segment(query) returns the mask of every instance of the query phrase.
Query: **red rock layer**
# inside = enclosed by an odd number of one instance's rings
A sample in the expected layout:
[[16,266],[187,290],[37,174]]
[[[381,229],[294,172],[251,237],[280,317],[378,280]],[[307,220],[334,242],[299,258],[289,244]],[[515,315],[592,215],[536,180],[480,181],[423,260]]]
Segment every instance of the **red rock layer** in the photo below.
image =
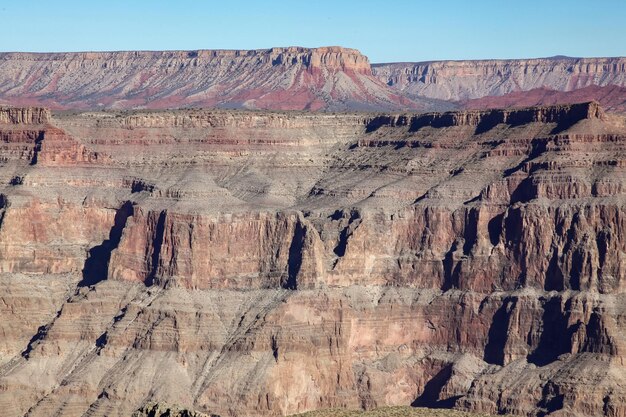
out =
[[422,108],[421,103],[403,97],[372,76],[368,59],[356,50],[338,47],[307,48],[290,47],[248,51],[226,50],[171,51],[159,52],[101,52],[36,54],[32,53],[0,53],[0,103],[16,105],[30,105],[41,104],[55,109],[142,108],[211,107],[311,110],[389,109]]
[[522,92],[515,92],[499,96],[489,96],[465,101],[461,103],[461,107],[473,109],[517,107],[560,104],[584,102],[595,100],[599,101],[602,107],[610,111],[622,112],[626,112],[626,88],[612,85],[608,85],[603,87],[594,85],[567,92],[556,91],[544,88],[540,88]]
[[626,415],[624,385],[626,250],[624,206],[626,138],[625,121],[593,104],[420,115],[349,115],[206,111],[59,114],[44,124],[3,124],[0,130],[16,136],[11,146],[30,146],[29,131],[43,132],[41,156],[49,136],[54,144],[74,141],[78,146],[48,148],[49,157],[34,160],[15,158],[12,148],[3,149],[3,171],[8,172],[0,201],[0,333],[0,407],[6,415],[124,416],[149,401],[174,402],[195,410],[227,416],[288,414],[320,408],[417,404],[521,415]]

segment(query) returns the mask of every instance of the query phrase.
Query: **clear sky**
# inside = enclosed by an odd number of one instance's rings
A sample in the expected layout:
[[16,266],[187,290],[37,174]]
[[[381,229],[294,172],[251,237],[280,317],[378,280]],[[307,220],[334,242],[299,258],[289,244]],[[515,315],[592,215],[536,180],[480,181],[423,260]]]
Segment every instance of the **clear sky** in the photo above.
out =
[[360,49],[373,62],[417,61],[445,59],[517,58],[563,55],[576,56],[626,56],[626,0],[430,0],[361,0],[357,1],[327,0],[266,0],[262,1],[226,0],[0,0],[0,51],[28,51],[147,50],[240,49],[268,48],[274,46],[315,46],[338,45]]

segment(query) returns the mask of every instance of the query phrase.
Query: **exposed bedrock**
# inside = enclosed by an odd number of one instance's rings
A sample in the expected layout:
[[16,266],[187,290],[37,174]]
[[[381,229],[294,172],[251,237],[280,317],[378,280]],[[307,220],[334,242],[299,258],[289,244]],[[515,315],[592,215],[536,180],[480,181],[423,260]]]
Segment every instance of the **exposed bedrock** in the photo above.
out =
[[370,64],[368,58],[355,49],[333,46],[314,48],[290,47],[253,50],[136,51],[55,53],[0,53],[0,89],[0,104],[23,106],[46,106],[56,109],[155,109],[205,107],[321,111],[365,110],[382,111],[413,109],[438,111],[447,109],[543,105],[599,100],[611,111],[622,111],[626,105],[623,98],[626,85],[626,58],[575,58],[561,57],[509,60],[445,61]]
[[331,221],[316,228],[326,217],[305,217],[295,212],[218,215],[217,217],[153,211],[145,213],[140,210],[130,219],[111,258],[110,279],[167,283],[188,288],[278,288],[290,281],[297,282],[299,288],[313,288],[326,285],[377,284],[448,290],[454,288],[487,292],[527,287],[546,290],[590,290],[602,293],[622,293],[624,285],[626,243],[619,232],[626,224],[623,204],[589,204],[582,207],[559,207],[531,204],[509,208],[501,212],[478,206],[453,210],[422,205],[389,215],[385,213],[362,214],[357,227],[341,226],[341,221]]
[[117,52],[40,53],[0,53],[0,94],[0,103],[15,105],[44,105],[55,109],[168,108],[208,107],[295,110],[370,110],[421,109],[430,104],[430,100],[410,99],[395,91],[373,76],[368,58],[356,50],[342,47],[325,47],[315,48],[287,47],[256,50],[135,51]]
[[[375,76],[392,87],[407,94],[456,101],[472,99],[488,96],[501,96],[512,92],[545,89],[566,92],[593,86],[626,86],[626,57],[608,58],[581,58],[555,57],[534,59],[457,61],[434,61],[430,62],[375,64],[372,69]],[[592,98],[594,93],[588,92],[587,97]]]
[[349,115],[207,111],[55,114],[46,119],[32,116],[0,120],[0,181],[0,403],[6,416],[127,416],[147,404],[164,402],[219,416],[290,414],[320,408],[367,408],[388,405],[415,405],[523,415],[625,416],[624,361],[626,253],[624,203],[626,125],[621,117],[605,114],[596,102],[581,105],[419,115]]

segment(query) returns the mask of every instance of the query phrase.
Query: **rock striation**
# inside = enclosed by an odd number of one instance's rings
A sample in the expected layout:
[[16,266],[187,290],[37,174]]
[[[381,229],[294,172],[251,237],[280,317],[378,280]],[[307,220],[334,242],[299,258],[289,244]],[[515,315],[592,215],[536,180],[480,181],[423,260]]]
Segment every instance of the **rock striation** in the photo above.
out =
[[[567,92],[591,86],[610,86],[626,87],[626,58],[581,58],[556,57],[552,58],[504,60],[447,61],[437,61],[410,63],[375,64],[372,71],[380,80],[410,96],[418,96],[444,100],[461,101],[490,96],[500,96],[519,91],[527,91],[542,88],[559,91]],[[600,99],[601,93],[585,97],[588,99]]]
[[44,105],[55,109],[146,108],[210,107],[293,110],[400,109],[423,108],[424,102],[408,99],[389,88],[373,76],[368,59],[357,50],[338,47],[305,48],[289,47],[247,51],[235,50],[160,51],[57,53],[0,53],[0,103],[19,105]]
[[[0,104],[20,106],[45,106],[55,109],[101,110],[106,109],[134,109],[203,108],[344,111],[360,110],[375,111],[440,111],[466,107],[473,108],[565,104],[598,100],[608,111],[624,111],[623,90],[626,86],[626,58],[570,58],[564,57],[512,60],[442,61],[408,63],[370,64],[369,60],[357,50],[335,46],[315,48],[290,47],[255,50],[138,51],[59,53],[30,53],[14,52],[0,53]],[[529,95],[515,94],[531,90]]]
[[570,105],[423,114],[351,114],[202,110],[50,113],[41,109],[10,109],[0,123],[0,335],[0,408],[5,416],[127,416],[140,409],[149,413],[153,403],[175,403],[186,409],[223,416],[286,415],[318,409],[399,406],[449,407],[489,414],[572,416],[626,416],[625,364],[626,229],[626,119],[606,112],[595,102]]

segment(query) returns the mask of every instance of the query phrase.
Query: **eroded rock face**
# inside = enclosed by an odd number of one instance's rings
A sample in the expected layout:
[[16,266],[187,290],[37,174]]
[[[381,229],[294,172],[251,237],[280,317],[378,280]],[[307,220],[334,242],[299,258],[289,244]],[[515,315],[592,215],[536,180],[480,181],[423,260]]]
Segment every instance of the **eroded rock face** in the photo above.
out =
[[16,105],[43,105],[56,109],[145,108],[211,107],[292,110],[325,110],[422,109],[426,102],[407,98],[388,87],[372,75],[368,59],[357,50],[339,47],[304,48],[290,47],[261,50],[210,50],[149,52],[143,51],[121,52],[49,53],[0,53],[0,85],[0,103]]
[[[456,61],[440,61],[409,63],[375,64],[372,72],[383,82],[411,96],[420,96],[446,100],[460,101],[490,96],[500,96],[517,91],[526,91],[541,88],[545,88],[558,91],[570,91],[592,86],[612,86],[626,87],[626,58],[557,58],[535,59]],[[585,97],[599,99],[604,93]]]
[[55,109],[156,109],[210,107],[234,109],[256,109],[326,111],[364,110],[369,111],[393,111],[404,110],[437,111],[453,109],[564,104],[597,100],[609,111],[624,111],[623,90],[626,86],[626,58],[553,58],[509,60],[443,61],[408,63],[370,64],[368,58],[356,50],[336,46],[315,48],[290,47],[253,50],[142,51],[63,53],[0,53],[0,100],[0,104],[19,106],[45,106]]
[[578,105],[417,115],[321,114],[203,111],[50,114],[33,109],[13,110],[0,123],[1,150],[0,253],[0,407],[6,416],[128,416],[148,402],[176,403],[186,408],[223,416],[290,414],[320,408],[366,408],[389,405],[445,406],[483,412],[527,415],[625,416],[624,345],[626,254],[624,197],[626,123],[621,116],[607,114],[594,102]]

